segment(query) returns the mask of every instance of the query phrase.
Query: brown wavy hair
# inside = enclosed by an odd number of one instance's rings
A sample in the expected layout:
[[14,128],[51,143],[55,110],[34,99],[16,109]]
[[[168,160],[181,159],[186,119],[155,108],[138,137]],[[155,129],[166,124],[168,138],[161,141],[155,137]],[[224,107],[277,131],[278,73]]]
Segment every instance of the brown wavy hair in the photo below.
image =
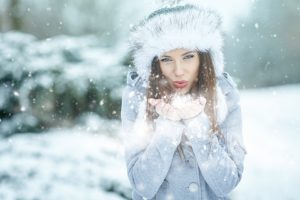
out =
[[[217,135],[222,136],[219,126],[217,122],[217,114],[216,105],[217,101],[216,84],[216,76],[213,63],[209,52],[201,52],[197,50],[199,61],[198,79],[189,92],[193,97],[198,97],[200,94],[206,98],[206,105],[204,111],[208,116],[211,122],[212,126],[212,133],[217,133]],[[151,70],[148,82],[148,87],[146,93],[147,98],[146,117],[147,122],[150,122],[153,126],[153,121],[159,116],[155,111],[154,107],[148,102],[149,98],[153,98],[158,99],[162,98],[165,102],[169,102],[172,98],[172,90],[165,77],[162,73],[158,56],[153,58],[151,66]]]

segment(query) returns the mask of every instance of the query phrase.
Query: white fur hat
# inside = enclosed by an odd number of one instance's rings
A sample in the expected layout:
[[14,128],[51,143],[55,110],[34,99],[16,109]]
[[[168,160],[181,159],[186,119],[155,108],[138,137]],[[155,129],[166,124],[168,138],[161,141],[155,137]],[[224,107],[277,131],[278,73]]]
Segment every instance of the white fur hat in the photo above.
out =
[[146,79],[150,76],[151,62],[155,56],[159,56],[164,52],[174,49],[181,48],[210,52],[215,69],[216,76],[220,76],[223,72],[224,66],[223,54],[222,50],[223,44],[223,38],[220,30],[221,24],[221,17],[217,13],[217,12],[209,8],[194,4],[192,4],[187,1],[188,3],[178,4],[161,8],[153,12],[138,24],[131,29],[128,43],[133,55],[133,63],[136,68],[137,72],[142,78]]

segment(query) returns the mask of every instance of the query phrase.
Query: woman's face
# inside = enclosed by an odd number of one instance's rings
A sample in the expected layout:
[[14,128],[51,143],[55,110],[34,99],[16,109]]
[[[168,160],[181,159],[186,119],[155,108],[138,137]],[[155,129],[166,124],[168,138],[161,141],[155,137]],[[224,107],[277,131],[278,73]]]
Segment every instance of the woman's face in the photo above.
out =
[[176,49],[163,53],[159,58],[162,73],[166,78],[168,82],[174,90],[174,91],[182,95],[187,93],[191,89],[193,85],[197,80],[199,68],[199,57],[196,51],[192,51],[185,49]]

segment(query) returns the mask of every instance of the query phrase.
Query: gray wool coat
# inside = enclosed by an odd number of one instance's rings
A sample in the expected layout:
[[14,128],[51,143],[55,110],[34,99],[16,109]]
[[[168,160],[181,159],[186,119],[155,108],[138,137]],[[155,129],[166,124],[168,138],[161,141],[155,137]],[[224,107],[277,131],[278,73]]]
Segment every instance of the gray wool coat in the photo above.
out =
[[[140,121],[139,110],[144,99],[146,90],[145,81],[134,71],[129,71],[127,75],[127,83],[123,91],[121,112],[123,143],[124,141],[124,152],[127,170],[127,174],[132,188],[132,196],[133,200],[147,199],[166,200],[226,200],[230,199],[228,194],[236,187],[241,180],[244,166],[244,159],[246,152],[243,142],[242,131],[242,123],[239,92],[235,83],[231,77],[227,72],[223,72],[221,76],[217,77],[217,82],[225,98],[228,111],[223,121],[219,124],[224,137],[210,134],[211,123],[207,116],[204,112],[193,118],[185,121],[185,123],[172,121],[160,116],[155,120],[155,129],[153,134],[145,134],[145,126],[138,125]],[[178,149],[179,143],[184,154],[184,159],[181,159]]]

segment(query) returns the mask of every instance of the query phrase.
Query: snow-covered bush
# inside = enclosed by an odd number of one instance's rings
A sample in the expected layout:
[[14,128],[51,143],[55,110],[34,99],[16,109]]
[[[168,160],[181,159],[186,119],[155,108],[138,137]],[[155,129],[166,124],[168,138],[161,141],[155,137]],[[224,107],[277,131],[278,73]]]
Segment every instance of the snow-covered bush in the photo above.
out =
[[82,131],[75,129],[50,130],[52,132],[38,135],[33,134],[19,135],[15,135],[6,140],[0,140],[0,200],[7,200],[19,199],[28,200],[39,199],[48,200],[66,200],[70,199],[75,200],[120,200],[131,199],[131,188],[127,178],[125,164],[120,143],[116,139],[103,135],[97,135]]
[[[9,32],[0,34],[0,117],[1,121],[0,126],[0,132],[2,136],[8,136],[17,132],[28,131],[40,131],[55,126],[73,126],[75,118],[86,112],[90,112],[97,113],[101,118],[114,119],[119,119],[121,91],[126,68],[123,64],[126,57],[126,52],[121,48],[103,47],[97,37],[91,35],[78,37],[71,37],[62,35],[43,40],[39,40],[31,35],[18,32]],[[13,116],[21,112],[24,119],[30,119],[29,122],[16,120]],[[19,122],[7,122],[11,120]],[[14,127],[8,127],[9,124]]]

